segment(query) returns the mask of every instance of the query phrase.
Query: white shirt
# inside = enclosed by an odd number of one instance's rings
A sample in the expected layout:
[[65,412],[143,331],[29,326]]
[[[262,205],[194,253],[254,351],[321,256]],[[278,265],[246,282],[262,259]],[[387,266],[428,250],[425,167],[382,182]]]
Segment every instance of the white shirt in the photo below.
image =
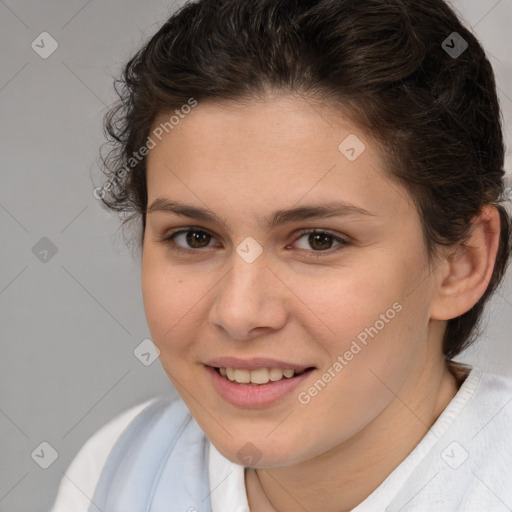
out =
[[[512,510],[512,379],[481,372],[479,368],[473,368],[459,390],[428,432],[412,451],[364,501],[354,508],[351,512],[387,512],[398,511],[445,512],[459,510],[465,512],[503,512]],[[113,445],[134,417],[154,400],[149,400],[122,413],[97,431],[82,447],[62,478],[57,497],[51,512],[87,512],[104,463]],[[212,512],[249,512],[244,479],[244,467],[230,461],[220,454],[210,442],[209,472]]]

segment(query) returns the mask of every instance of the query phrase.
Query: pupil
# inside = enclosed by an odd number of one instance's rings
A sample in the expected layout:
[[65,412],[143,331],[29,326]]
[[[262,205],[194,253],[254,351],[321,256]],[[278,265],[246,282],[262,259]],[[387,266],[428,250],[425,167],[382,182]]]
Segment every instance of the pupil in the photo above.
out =
[[312,247],[322,250],[329,249],[332,244],[331,236],[326,234],[309,234],[309,242]]

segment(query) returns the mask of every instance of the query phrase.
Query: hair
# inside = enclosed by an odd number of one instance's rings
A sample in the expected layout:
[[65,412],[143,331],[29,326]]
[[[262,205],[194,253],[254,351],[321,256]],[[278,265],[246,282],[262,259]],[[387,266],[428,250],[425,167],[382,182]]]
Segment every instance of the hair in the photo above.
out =
[[[156,118],[199,101],[250,101],[274,91],[293,94],[337,105],[379,146],[388,175],[406,188],[419,212],[428,254],[434,257],[440,246],[464,245],[471,233],[472,221],[487,204],[497,207],[501,222],[500,245],[492,277],[485,293],[467,313],[448,321],[443,340],[443,354],[450,360],[474,341],[484,305],[501,281],[509,261],[511,220],[504,207],[504,146],[499,105],[493,69],[476,37],[461,23],[451,6],[440,0],[201,0],[183,4],[128,62],[115,86],[119,99],[106,115],[104,124],[110,151],[102,156],[104,174],[108,175],[108,184],[101,189],[100,199],[107,208],[130,216],[124,220],[141,220],[142,231],[137,247],[141,249],[146,225],[147,193],[145,153]],[[448,48],[455,47],[454,31],[469,45],[461,55],[449,54]]]

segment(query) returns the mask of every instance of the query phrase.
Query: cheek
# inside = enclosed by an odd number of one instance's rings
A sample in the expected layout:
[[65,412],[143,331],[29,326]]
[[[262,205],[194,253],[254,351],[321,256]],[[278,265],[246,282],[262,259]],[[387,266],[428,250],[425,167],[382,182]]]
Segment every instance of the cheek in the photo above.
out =
[[184,333],[190,332],[191,322],[197,321],[197,313],[200,309],[200,298],[204,292],[200,286],[196,286],[195,278],[184,277],[183,271],[176,267],[172,267],[163,263],[160,258],[153,256],[149,252],[144,255],[142,269],[142,294],[146,319],[153,341],[161,351],[161,358],[165,360],[165,355],[169,352],[175,353],[184,349],[187,345],[188,340]]
[[311,276],[300,275],[288,283],[297,297],[294,320],[299,321],[305,330],[320,337],[314,341],[322,343],[332,357],[342,354],[350,348],[351,341],[358,338],[363,342],[368,335],[367,330],[374,332],[376,322],[378,332],[383,331],[392,323],[396,323],[401,302],[404,295],[403,277],[391,268],[386,268],[386,261],[381,258],[380,264],[353,266],[335,270],[330,274]]
[[379,259],[379,265],[355,267],[333,274],[332,279],[325,277],[316,281],[303,279],[295,281],[293,289],[306,305],[301,314],[294,315],[309,334],[306,338],[313,347],[319,345],[323,348],[322,372],[330,392],[324,392],[322,382],[316,388],[322,392],[304,389],[309,398],[314,396],[319,409],[328,408],[332,400],[344,405],[345,412],[353,408],[354,417],[360,414],[360,403],[381,403],[380,395],[387,399],[389,394],[379,381],[377,375],[387,382],[395,382],[397,375],[405,375],[404,368],[408,368],[417,355],[427,334],[428,318],[427,312],[428,290],[422,286],[411,294],[414,284],[411,275],[417,275],[417,269],[396,264],[396,260],[391,257]]

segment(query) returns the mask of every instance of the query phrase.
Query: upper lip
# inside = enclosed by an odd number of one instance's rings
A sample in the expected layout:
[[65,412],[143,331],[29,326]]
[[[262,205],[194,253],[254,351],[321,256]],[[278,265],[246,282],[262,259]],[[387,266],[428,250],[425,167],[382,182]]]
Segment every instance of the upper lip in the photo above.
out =
[[206,362],[205,365],[218,368],[227,368],[240,369],[255,370],[263,368],[274,368],[285,369],[304,370],[313,366],[309,365],[305,365],[300,363],[292,363],[265,357],[258,357],[246,359],[242,359],[234,357],[221,357]]

